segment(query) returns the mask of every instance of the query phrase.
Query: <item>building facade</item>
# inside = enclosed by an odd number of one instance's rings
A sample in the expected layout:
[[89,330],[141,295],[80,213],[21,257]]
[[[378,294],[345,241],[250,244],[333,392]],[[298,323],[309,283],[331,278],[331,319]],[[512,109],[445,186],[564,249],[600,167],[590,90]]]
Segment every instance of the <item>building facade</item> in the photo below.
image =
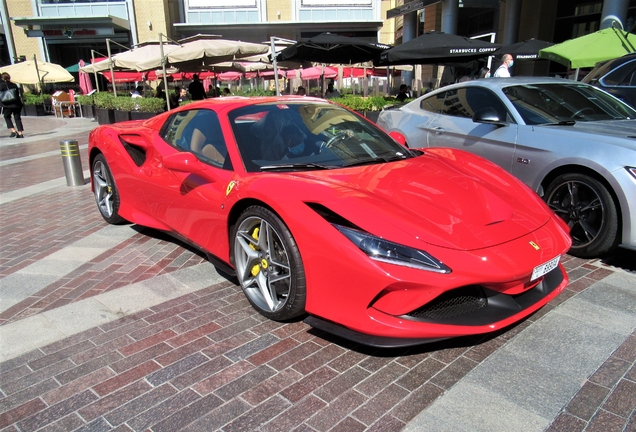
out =
[[35,56],[39,59],[69,66],[81,59],[89,61],[92,55],[108,55],[107,38],[112,52],[116,53],[139,43],[158,39],[159,32],[174,40],[197,34],[216,34],[228,39],[256,42],[268,41],[271,36],[294,40],[310,37],[323,32],[331,32],[391,44],[409,40],[425,31],[438,30],[469,36],[492,34],[495,41],[502,43],[533,38],[557,42],[598,30],[609,11],[618,16],[625,30],[631,29],[636,19],[636,0],[457,0],[415,0],[407,3],[411,11],[403,14],[394,12],[405,6],[404,0],[234,0],[230,2],[226,0],[1,0],[0,5],[0,65]]

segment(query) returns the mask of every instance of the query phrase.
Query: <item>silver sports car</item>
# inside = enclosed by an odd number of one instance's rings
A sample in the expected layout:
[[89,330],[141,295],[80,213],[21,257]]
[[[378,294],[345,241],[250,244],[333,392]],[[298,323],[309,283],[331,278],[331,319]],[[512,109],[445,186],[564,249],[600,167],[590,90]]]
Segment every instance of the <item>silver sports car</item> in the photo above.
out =
[[531,77],[483,79],[445,86],[398,108],[387,109],[380,113],[378,124],[400,141],[404,139],[409,147],[452,147],[478,154],[512,173],[539,194],[570,226],[573,243],[570,254],[582,257],[601,256],[619,245],[636,251],[636,111],[607,93],[592,86],[571,80]]

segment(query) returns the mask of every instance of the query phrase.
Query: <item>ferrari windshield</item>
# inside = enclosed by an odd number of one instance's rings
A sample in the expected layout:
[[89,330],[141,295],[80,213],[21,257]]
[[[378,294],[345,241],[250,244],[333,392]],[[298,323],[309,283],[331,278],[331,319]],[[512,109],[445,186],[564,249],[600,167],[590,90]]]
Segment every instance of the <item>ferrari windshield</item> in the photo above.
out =
[[363,164],[385,163],[414,156],[409,150],[397,143],[383,131],[341,107],[329,103],[298,101],[285,101],[243,107],[230,112],[229,118],[237,144],[247,171],[273,171],[330,169]]
[[504,93],[512,103],[526,124],[532,125],[562,123],[573,120],[577,122],[582,121],[613,120],[636,119],[636,111],[624,103],[610,96],[604,92],[592,86],[578,83],[568,84],[558,83],[560,84],[538,84],[509,86],[502,89]]

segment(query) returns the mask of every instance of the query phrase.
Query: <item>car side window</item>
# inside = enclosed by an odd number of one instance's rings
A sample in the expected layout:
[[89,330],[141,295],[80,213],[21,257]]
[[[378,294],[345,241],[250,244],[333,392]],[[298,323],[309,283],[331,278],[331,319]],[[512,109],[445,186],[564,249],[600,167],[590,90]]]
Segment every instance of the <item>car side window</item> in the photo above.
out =
[[604,86],[632,86],[636,85],[636,61],[631,61],[617,68],[606,75],[600,80]]
[[476,111],[486,108],[493,108],[497,113],[501,121],[511,122],[512,119],[503,103],[495,93],[485,88],[468,86],[464,88],[449,90],[444,101],[443,114],[459,117],[472,118]]
[[210,110],[201,109],[183,111],[176,113],[168,118],[160,133],[161,137],[169,144],[182,151],[188,151],[194,153],[201,161],[219,168],[232,170],[231,164],[218,116],[215,112]]
[[423,99],[420,103],[420,109],[434,113],[438,113],[442,112],[443,105],[446,92],[442,92]]

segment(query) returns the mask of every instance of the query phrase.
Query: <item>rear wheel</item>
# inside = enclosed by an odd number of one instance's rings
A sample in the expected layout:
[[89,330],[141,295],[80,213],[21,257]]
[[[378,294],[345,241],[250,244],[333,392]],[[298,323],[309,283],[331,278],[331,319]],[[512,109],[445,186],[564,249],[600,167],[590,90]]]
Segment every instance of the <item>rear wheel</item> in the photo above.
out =
[[126,222],[118,213],[120,201],[118,191],[111,172],[103,155],[100,154],[96,156],[92,166],[92,173],[94,193],[98,208],[103,218],[110,224],[118,224]]
[[576,173],[569,173],[557,177],[548,187],[546,195],[546,201],[550,208],[569,225],[573,243],[569,253],[575,256],[587,258],[603,255],[615,248],[618,243],[618,230],[619,224],[617,207],[610,193],[602,183],[587,175]]
[[288,320],[304,313],[306,294],[306,285],[304,269],[298,248],[289,230],[277,215],[264,207],[253,206],[246,209],[239,218],[233,231],[234,244],[232,252],[238,280],[246,296],[254,308],[267,318],[280,321]]

